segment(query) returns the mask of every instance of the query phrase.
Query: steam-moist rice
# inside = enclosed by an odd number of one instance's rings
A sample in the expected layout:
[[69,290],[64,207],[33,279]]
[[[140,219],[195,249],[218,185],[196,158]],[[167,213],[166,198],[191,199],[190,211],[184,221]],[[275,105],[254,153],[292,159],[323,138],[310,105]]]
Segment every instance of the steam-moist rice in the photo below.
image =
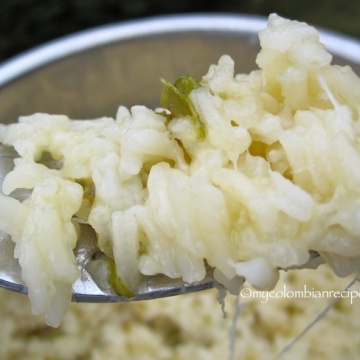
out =
[[[157,300],[122,304],[71,304],[68,312],[59,328],[55,329],[45,325],[42,318],[31,315],[25,296],[2,290],[0,294],[0,359],[5,360],[63,360],[76,359],[99,360],[145,359],[150,360],[180,360],[184,358],[206,360],[229,359],[229,337],[228,332],[234,312],[235,297],[230,296],[225,299],[228,316],[224,320],[217,298],[217,291],[209,291]],[[302,291],[305,283],[308,290],[327,291],[341,291],[350,280],[337,278],[327,267],[323,266],[316,270],[293,271],[289,273],[282,273],[279,282],[274,290],[283,291],[286,284],[289,297],[280,297],[261,303],[262,299],[254,297],[240,297],[241,310],[239,319],[236,323],[234,360],[267,360],[272,359],[316,317],[334,298],[291,298],[291,291]],[[359,299],[342,298],[335,307],[302,338],[283,358],[304,360],[309,359],[322,360],[357,359],[360,352],[360,344],[358,336],[360,329],[359,319],[360,313]],[[351,290],[360,291],[359,285]]]
[[[259,69],[247,74],[234,75],[234,61],[225,54],[199,82],[185,77],[180,84],[170,85],[165,81],[165,109],[154,111],[142,106],[135,106],[130,110],[121,106],[115,118],[75,121],[63,115],[36,114],[18,119],[20,123],[0,126],[0,142],[14,146],[19,155],[15,162],[15,169],[5,177],[0,202],[0,226],[16,243],[15,256],[19,259],[34,313],[43,313],[48,324],[58,326],[70,302],[72,284],[80,275],[72,250],[76,246],[77,235],[74,217],[90,224],[97,232],[100,249],[115,260],[118,275],[130,292],[136,293],[140,273],[150,275],[160,273],[189,282],[200,281],[205,275],[204,260],[216,269],[215,273],[233,292],[238,290],[239,280],[245,278],[250,285],[258,289],[269,289],[276,284],[279,274],[278,268],[301,265],[307,261],[310,250],[318,251],[339,277],[358,272],[360,251],[360,158],[359,139],[360,81],[350,68],[331,65],[331,56],[320,42],[318,31],[307,25],[271,14],[268,27],[259,34],[261,50],[256,59]],[[22,202],[7,196],[18,188],[32,189],[31,196]],[[45,152],[61,165],[50,167],[41,163]],[[190,92],[182,83],[187,81],[192,87]]]

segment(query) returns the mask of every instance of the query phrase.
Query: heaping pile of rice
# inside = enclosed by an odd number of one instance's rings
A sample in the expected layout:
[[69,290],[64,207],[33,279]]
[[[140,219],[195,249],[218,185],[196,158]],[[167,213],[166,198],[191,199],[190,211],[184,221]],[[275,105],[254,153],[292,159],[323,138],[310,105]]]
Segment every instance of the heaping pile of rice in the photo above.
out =
[[[77,234],[74,217],[90,224],[96,231],[100,248],[115,261],[117,274],[130,292],[136,293],[140,274],[150,275],[159,273],[191,283],[205,277],[205,261],[214,268],[217,279],[233,290],[243,278],[256,289],[271,289],[277,282],[280,268],[302,265],[308,260],[309,251],[317,251],[340,277],[358,273],[360,261],[360,144],[359,140],[360,80],[350,68],[331,65],[332,57],[320,42],[318,32],[306,24],[284,19],[273,14],[266,29],[260,33],[261,50],[256,61],[259,69],[247,74],[234,74],[234,61],[224,54],[200,81],[187,76],[172,84],[165,81],[161,101],[166,109],[151,110],[142,106],[120,107],[115,119],[71,120],[64,115],[37,114],[20,118],[18,123],[0,126],[0,143],[14,147],[19,155],[14,168],[4,179],[0,205],[0,227],[16,242],[15,257],[19,259],[34,314],[44,314],[47,324],[58,326],[67,310],[71,295],[71,285],[80,275],[72,250],[76,246]],[[18,188],[31,190],[31,195],[22,202],[8,195]],[[42,162],[45,153],[61,165],[50,167]]]

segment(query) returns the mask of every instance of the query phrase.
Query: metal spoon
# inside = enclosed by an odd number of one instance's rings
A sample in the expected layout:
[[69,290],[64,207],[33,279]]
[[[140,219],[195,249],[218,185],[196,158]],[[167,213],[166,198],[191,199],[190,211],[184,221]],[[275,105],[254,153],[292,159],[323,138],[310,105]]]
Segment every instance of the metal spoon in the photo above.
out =
[[[119,302],[125,302],[141,300],[147,300],[178,295],[205,290],[219,286],[213,276],[213,270],[208,268],[206,277],[202,281],[190,284],[185,283],[180,279],[172,279],[160,274],[155,276],[143,276],[137,293],[134,297],[130,298],[117,294],[109,282],[109,267],[106,255],[101,252],[97,245],[95,233],[91,226],[82,224],[81,227],[80,235],[76,249],[74,250],[77,264],[81,270],[81,276],[73,285],[73,292],[72,301],[77,302],[92,302],[96,303]],[[14,244],[11,239],[7,234],[2,233],[0,236],[0,287],[17,292],[27,294],[27,288],[21,279],[21,269],[19,263],[14,257]],[[324,261],[322,259],[317,252],[311,252],[307,263],[299,267],[292,267],[283,270],[307,268],[315,268]]]
[[[109,268],[107,258],[99,249],[96,242],[96,238],[94,230],[88,225],[82,223],[81,228],[80,235],[76,249],[74,250],[77,264],[81,270],[81,276],[73,285],[73,294],[72,301],[77,302],[95,302],[99,303],[112,302],[123,302],[139,300],[147,300],[209,289],[215,286],[215,281],[212,277],[212,271],[209,267],[207,275],[201,282],[190,284],[186,284],[180,279],[172,279],[163,275],[149,276],[143,276],[140,285],[138,292],[134,297],[130,298],[118,295],[109,283],[108,279],[109,275]],[[2,233],[0,236],[0,287],[17,292],[27,294],[27,288],[21,278],[21,269],[19,263],[14,257],[14,244],[11,239],[7,234]]]
[[[143,276],[137,293],[134,297],[130,298],[117,294],[109,282],[109,263],[105,254],[101,252],[98,246],[95,232],[90,225],[79,223],[80,231],[77,246],[74,250],[77,265],[81,271],[81,276],[73,285],[73,292],[72,301],[77,302],[94,302],[98,303],[115,302],[124,302],[140,300],[146,300],[177,295],[209,289],[219,285],[213,276],[213,269],[208,267],[206,276],[202,281],[190,284],[185,283],[180,279],[172,279],[160,274],[153,276]],[[0,232],[0,287],[17,292],[27,294],[27,288],[21,277],[21,268],[18,262],[14,257],[14,249],[15,245],[8,234]],[[13,160],[17,155],[14,149],[0,145],[0,187],[4,178],[8,172],[12,170],[14,166]],[[311,252],[309,256],[309,262],[298,268],[312,268],[316,267],[323,261],[317,252]],[[17,191],[16,198],[28,197],[28,191],[22,191],[21,189]]]
[[[212,276],[212,269],[208,269],[206,277],[200,282],[189,284],[185,283],[180,279],[172,279],[160,274],[155,276],[143,276],[137,293],[134,297],[130,298],[118,295],[109,283],[109,263],[107,257],[100,250],[97,245],[97,241],[95,232],[90,225],[80,223],[80,233],[77,246],[74,250],[76,261],[78,266],[81,271],[81,277],[73,285],[73,296],[72,300],[76,302],[122,302],[140,300],[146,300],[204,290],[211,288],[215,286],[215,281]],[[0,232],[0,287],[17,292],[26,294],[28,290],[21,277],[21,268],[18,262],[14,257],[14,249],[15,245],[8,234]],[[0,144],[0,188],[5,177],[14,167],[14,159],[19,156],[14,149]],[[18,189],[11,194],[19,200],[24,199],[30,195],[28,190]],[[56,167],[56,164],[50,164],[51,167]]]

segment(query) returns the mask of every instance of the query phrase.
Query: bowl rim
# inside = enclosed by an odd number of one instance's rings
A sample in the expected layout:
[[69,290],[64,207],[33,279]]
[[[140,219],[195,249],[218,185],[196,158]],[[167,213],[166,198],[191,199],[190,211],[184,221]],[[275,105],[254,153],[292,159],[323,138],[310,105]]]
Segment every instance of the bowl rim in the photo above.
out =
[[[201,32],[248,33],[256,35],[267,26],[268,18],[262,16],[239,14],[217,13],[207,14],[199,13],[191,14],[178,14],[164,15],[124,21],[102,25],[66,35],[40,45],[14,56],[0,64],[0,87],[24,74],[67,56],[80,52],[111,43],[135,38],[167,33]],[[343,34],[313,25],[320,32],[320,39],[324,44],[329,52],[352,62],[360,64],[360,40]]]

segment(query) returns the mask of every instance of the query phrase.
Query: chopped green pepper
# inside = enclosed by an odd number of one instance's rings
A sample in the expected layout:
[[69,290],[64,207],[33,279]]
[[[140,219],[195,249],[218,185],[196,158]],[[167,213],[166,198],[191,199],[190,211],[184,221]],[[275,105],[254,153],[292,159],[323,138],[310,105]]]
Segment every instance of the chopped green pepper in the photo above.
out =
[[162,78],[160,79],[164,85],[162,93],[160,99],[161,104],[171,112],[172,116],[188,116],[192,118],[194,122],[194,126],[199,128],[201,137],[204,135],[203,126],[195,110],[192,102],[190,98],[190,93],[201,86],[197,80],[191,76],[182,76],[173,84]]
[[123,296],[129,298],[133,297],[134,295],[130,289],[126,286],[121,278],[117,275],[116,266],[114,259],[109,258],[108,260],[109,264],[109,271],[110,269],[109,276],[109,282],[118,295]]

